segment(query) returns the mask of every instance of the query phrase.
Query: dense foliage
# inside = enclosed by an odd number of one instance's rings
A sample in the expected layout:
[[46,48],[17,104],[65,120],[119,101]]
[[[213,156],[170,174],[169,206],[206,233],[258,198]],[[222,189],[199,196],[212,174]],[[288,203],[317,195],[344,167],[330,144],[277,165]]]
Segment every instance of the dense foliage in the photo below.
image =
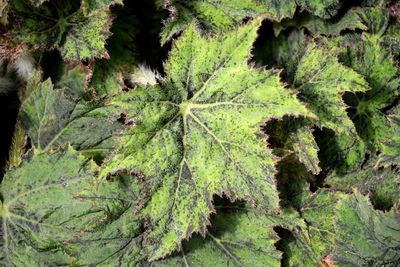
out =
[[0,98],[17,93],[20,103],[13,138],[0,187],[0,266],[375,266],[400,266],[400,60],[400,2],[385,0],[361,0],[352,2],[336,0],[150,0],[143,1],[101,0],[0,0]]

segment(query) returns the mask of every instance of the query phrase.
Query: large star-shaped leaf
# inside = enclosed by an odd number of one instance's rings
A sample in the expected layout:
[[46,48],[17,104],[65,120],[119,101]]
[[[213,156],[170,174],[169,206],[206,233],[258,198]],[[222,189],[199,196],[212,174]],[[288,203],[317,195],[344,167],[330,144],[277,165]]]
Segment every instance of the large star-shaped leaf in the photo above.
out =
[[79,7],[79,3],[72,1],[60,1],[45,3],[37,7],[33,6],[28,0],[16,0],[12,2],[12,8],[21,18],[22,23],[18,24],[14,30],[15,37],[18,41],[43,49],[58,49],[61,53],[64,59],[73,60],[82,60],[94,58],[107,57],[107,52],[105,48],[105,43],[110,34],[109,29],[111,25],[110,12],[106,9],[100,9],[93,12],[88,16],[85,16]]
[[127,129],[120,141],[119,149],[105,165],[102,173],[102,177],[126,169],[143,174],[151,192],[150,200],[143,212],[149,219],[149,230],[146,240],[146,246],[151,260],[162,257],[179,247],[182,240],[195,232],[205,233],[209,215],[213,211],[212,198],[214,194],[224,194],[233,199],[245,199],[258,204],[272,211],[277,210],[279,201],[274,179],[275,171],[274,164],[276,160],[267,146],[265,138],[260,130],[260,124],[272,118],[280,118],[287,114],[312,116],[289,90],[285,89],[280,81],[278,73],[250,68],[247,63],[252,45],[257,35],[257,29],[261,21],[257,20],[224,36],[211,39],[205,39],[199,36],[193,24],[176,43],[165,66],[167,77],[157,85],[139,88],[115,98],[112,103],[125,110],[129,121],[133,118],[133,126]]
[[2,266],[63,266],[81,264],[101,266],[116,266],[121,262],[128,262],[133,263],[142,259],[139,254],[140,246],[140,221],[135,220],[134,213],[139,197],[139,187],[128,177],[104,185],[101,189],[97,190],[98,184],[96,180],[97,166],[69,147],[55,151],[47,151],[26,156],[20,166],[7,172],[0,186],[1,199],[0,206],[0,231],[1,235],[0,244],[0,260]]

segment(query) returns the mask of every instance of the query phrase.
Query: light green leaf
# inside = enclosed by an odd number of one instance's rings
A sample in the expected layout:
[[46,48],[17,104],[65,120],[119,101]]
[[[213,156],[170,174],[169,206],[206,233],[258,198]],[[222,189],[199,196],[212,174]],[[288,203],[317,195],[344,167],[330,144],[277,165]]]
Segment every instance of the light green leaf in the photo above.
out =
[[33,6],[26,0],[15,0],[11,5],[18,16],[22,17],[22,23],[14,29],[14,36],[19,42],[26,43],[36,48],[49,50],[54,49],[58,49],[65,60],[82,60],[94,58],[107,57],[107,52],[105,48],[105,40],[110,36],[109,29],[111,25],[110,14],[108,10],[98,10],[86,18],[75,2],[65,1],[58,1],[48,4],[46,3],[37,8]]
[[321,126],[326,127],[333,130],[339,134],[344,134],[354,130],[354,126],[352,122],[348,117],[346,111],[346,106],[341,96],[345,92],[363,92],[367,89],[367,84],[362,76],[340,64],[336,58],[325,51],[311,44],[306,50],[298,65],[294,80],[294,85],[300,92],[303,99],[308,103],[310,108],[319,116]]
[[96,179],[97,166],[69,147],[55,152],[47,151],[26,157],[18,168],[9,171],[4,178],[0,188],[2,199],[0,206],[1,236],[0,245],[1,249],[0,256],[1,262],[6,266],[64,266],[79,263],[100,266],[120,266],[122,261],[132,263],[139,259],[140,222],[135,219],[132,212],[138,199],[134,192],[140,189],[130,180],[123,182],[114,181],[106,184],[99,191],[95,190],[98,186]]
[[105,107],[100,103],[88,102],[81,100],[76,102],[71,100],[64,94],[62,90],[54,90],[51,81],[48,80],[39,84],[37,88],[23,104],[21,109],[20,118],[22,124],[35,148],[41,150],[48,148],[56,148],[65,143],[69,143],[76,149],[93,156],[98,156],[102,155],[114,147],[113,134],[120,127],[117,121],[120,114],[115,108]]
[[204,239],[199,236],[192,237],[189,241],[184,242],[182,251],[163,260],[154,262],[151,266],[280,266],[281,252],[278,251],[274,245],[279,238],[272,228],[277,225],[275,218],[250,209],[232,207],[227,207],[217,208],[217,214],[212,221],[212,226]]
[[354,195],[347,195],[342,198],[337,209],[337,218],[336,227],[337,231],[336,242],[336,248],[334,254],[334,262],[339,266],[347,267],[348,266],[396,266],[400,259],[400,255],[398,251],[400,247],[400,226],[399,215],[393,211],[385,212],[374,210],[367,198],[356,191]]
[[150,221],[146,244],[151,261],[162,257],[176,249],[181,241],[195,232],[205,232],[209,214],[213,211],[212,196],[225,194],[232,199],[243,199],[257,203],[270,210],[278,210],[278,193],[275,187],[274,176],[276,172],[274,166],[275,161],[260,130],[260,124],[272,118],[281,118],[285,115],[302,116],[312,116],[290,91],[283,87],[276,72],[251,69],[247,64],[252,44],[257,36],[258,20],[223,36],[210,39],[201,39],[193,24],[176,43],[165,66],[167,78],[158,85],[138,88],[114,99],[112,103],[126,111],[128,118],[132,118],[134,126],[126,130],[119,142],[119,151],[105,164],[101,177],[126,169],[143,173],[150,188],[150,200],[144,212]]
[[321,169],[318,164],[319,164],[318,153],[319,149],[316,143],[313,135],[313,131],[310,126],[304,126],[289,134],[289,137],[293,151],[297,156],[299,161],[304,164],[309,171],[316,175],[321,171]]
[[191,1],[181,0],[174,0],[170,1],[167,1],[167,9],[169,9],[171,13],[170,18],[165,22],[165,26],[161,35],[161,42],[164,43],[173,37],[173,35],[186,29],[194,18],[200,29],[212,32],[226,31],[233,28],[238,22],[247,17],[255,17],[264,11],[264,8],[254,0],[221,0],[217,1],[213,0],[195,0]]

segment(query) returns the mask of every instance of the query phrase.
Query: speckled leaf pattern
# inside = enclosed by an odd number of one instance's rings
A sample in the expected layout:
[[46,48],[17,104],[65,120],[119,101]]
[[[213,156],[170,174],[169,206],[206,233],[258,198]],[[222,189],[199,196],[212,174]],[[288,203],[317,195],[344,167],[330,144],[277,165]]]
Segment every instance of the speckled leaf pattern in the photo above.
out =
[[323,258],[329,254],[333,248],[335,243],[334,240],[335,236],[334,229],[334,221],[335,207],[340,196],[341,195],[333,191],[322,189],[312,194],[309,192],[303,192],[302,199],[298,209],[305,223],[305,227],[298,227],[293,230],[293,239],[289,241],[286,245],[288,247],[290,255],[289,262],[290,266],[319,266]]
[[[101,9],[97,10],[86,17],[80,9],[76,10],[75,2],[60,2],[44,4],[37,8],[33,6],[26,0],[14,0],[13,7],[17,14],[24,17],[22,24],[13,32],[18,41],[32,45],[36,48],[47,49],[58,49],[65,60],[82,60],[96,58],[107,57],[107,52],[105,48],[105,43],[110,34],[109,29],[111,25],[110,12],[106,9]],[[56,5],[57,13],[51,5]]]
[[170,253],[179,247],[181,241],[195,232],[205,232],[209,216],[213,211],[212,196],[216,194],[224,194],[232,199],[245,199],[256,203],[271,211],[278,211],[278,197],[274,179],[274,157],[266,146],[266,141],[260,130],[260,124],[272,118],[280,118],[288,114],[295,116],[312,116],[290,91],[285,89],[280,82],[278,74],[273,71],[265,71],[250,68],[247,64],[250,50],[255,38],[260,21],[257,20],[223,36],[208,40],[200,37],[193,24],[176,43],[165,66],[167,76],[164,82],[154,86],[140,87],[114,99],[113,103],[126,111],[128,117],[133,119],[134,126],[126,130],[120,141],[119,151],[103,166],[102,177],[126,169],[142,173],[150,186],[151,199],[143,213],[150,219],[150,230],[146,239],[146,247],[152,261]]
[[123,0],[82,0],[81,9],[82,7],[83,12],[86,16],[98,11],[99,10],[103,9],[107,9],[111,6],[114,5],[121,5],[123,4]]
[[390,125],[390,134],[388,139],[383,142],[382,147],[382,152],[379,156],[379,160],[378,165],[386,167],[395,166],[400,167],[400,105],[395,106],[389,114],[388,118]]
[[375,205],[381,208],[387,209],[394,205],[394,204],[400,197],[400,174],[397,170],[393,170],[390,168],[377,168],[377,161],[375,158],[371,158],[359,169],[349,172],[344,175],[343,174],[333,173],[328,176],[325,181],[332,189],[345,192],[350,193],[356,188],[361,193],[370,195]]
[[205,238],[198,236],[192,237],[189,241],[184,243],[182,251],[166,258],[166,259],[154,262],[151,266],[280,266],[281,252],[278,251],[274,245],[279,238],[272,228],[277,225],[275,219],[256,211],[248,210],[245,208],[225,207],[227,208],[218,208],[216,217],[212,220],[212,226]]
[[295,75],[294,82],[295,86],[301,93],[303,98],[309,105],[310,109],[319,115],[321,126],[329,128],[340,134],[348,133],[355,130],[352,122],[348,117],[346,111],[346,106],[341,96],[345,92],[364,92],[367,88],[367,84],[362,76],[340,64],[336,58],[322,49],[318,48],[314,45],[310,45],[306,50],[303,57],[300,61]]
[[[97,191],[96,178],[97,166],[83,157],[70,147],[56,151],[47,151],[43,153],[27,156],[19,167],[8,172],[4,178],[0,188],[2,199],[0,211],[1,229],[1,245],[0,259],[5,266],[49,266],[72,265],[77,263],[92,264],[99,266],[122,266],[122,261],[131,263],[141,260],[139,255],[140,245],[140,237],[139,232],[140,222],[135,219],[130,206],[140,198],[134,193],[140,188],[130,180],[123,182],[119,181],[109,182]],[[127,183],[131,185],[120,186]]]
[[193,19],[199,24],[199,28],[203,30],[213,32],[226,31],[235,27],[240,21],[246,17],[254,17],[263,12],[264,8],[260,4],[253,0],[204,0],[206,1],[198,0],[189,1],[183,0],[169,0],[165,2],[166,6],[171,12],[170,18],[165,22],[165,26],[161,36],[162,38],[162,43],[164,43],[173,37],[173,35],[184,30],[189,26]]
[[355,195],[346,195],[340,202],[337,209],[336,227],[337,231],[336,240],[336,249],[334,253],[334,262],[339,266],[396,266],[400,260],[400,255],[398,252],[400,245],[400,222],[399,215],[393,211],[385,212],[374,210],[367,197],[355,191]]
[[273,21],[280,21],[285,18],[292,18],[295,13],[297,6],[319,17],[325,18],[329,18],[336,15],[341,5],[338,0],[329,0],[325,1],[321,0],[249,0],[195,0],[191,1],[177,0],[166,0],[165,5],[170,11],[171,15],[165,22],[165,26],[162,35],[162,43],[164,43],[172,38],[174,34],[178,33],[187,28],[193,19],[199,24],[199,28],[208,32],[217,33],[221,31],[226,31],[233,28],[242,20],[249,17],[253,18],[262,15]]
[[39,84],[37,88],[27,100],[23,103],[20,115],[20,119],[33,145],[37,149],[56,148],[61,145],[69,142],[74,148],[91,155],[103,154],[112,149],[114,145],[113,134],[120,126],[117,120],[120,114],[116,109],[104,106],[100,103],[88,102],[81,100],[74,101],[69,99],[62,90],[53,89],[52,81],[48,80]]
[[321,170],[319,165],[318,152],[319,148],[315,141],[312,130],[310,126],[302,126],[289,135],[289,138],[291,143],[291,147],[296,155],[299,161],[305,165],[308,170],[314,174],[318,174]]
[[301,8],[306,10],[320,17],[325,18],[330,18],[336,15],[338,11],[341,6],[341,1],[339,0],[296,0],[296,1]]

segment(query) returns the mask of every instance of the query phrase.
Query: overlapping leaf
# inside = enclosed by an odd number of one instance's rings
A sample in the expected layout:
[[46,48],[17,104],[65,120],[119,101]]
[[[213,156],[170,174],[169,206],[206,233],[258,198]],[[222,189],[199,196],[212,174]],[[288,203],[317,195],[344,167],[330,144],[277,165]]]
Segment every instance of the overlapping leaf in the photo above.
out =
[[120,114],[116,109],[104,106],[100,103],[69,99],[62,90],[55,90],[50,80],[39,84],[37,88],[23,104],[20,119],[33,145],[36,149],[43,150],[47,148],[56,148],[61,145],[68,142],[76,149],[86,153],[92,156],[100,156],[112,149],[114,145],[113,134],[120,126],[117,120]]
[[379,156],[379,160],[378,165],[386,167],[395,166],[399,167],[400,163],[400,105],[398,105],[392,109],[388,117],[390,125],[390,134],[388,139],[383,142],[382,147],[382,152]]
[[212,227],[204,238],[197,236],[192,238],[183,245],[182,251],[165,259],[153,263],[151,266],[227,266],[280,266],[281,253],[276,249],[274,245],[279,238],[272,228],[278,224],[275,218],[250,209],[239,207],[222,207],[217,209],[217,214],[212,223]]
[[64,59],[73,60],[81,60],[108,56],[105,47],[105,42],[109,35],[109,29],[111,25],[111,19],[108,9],[100,9],[86,17],[79,8],[79,3],[72,1],[54,2],[46,3],[37,7],[33,6],[28,0],[13,0],[12,3],[13,10],[21,17],[21,25],[14,29],[14,34],[18,41],[34,46],[35,48],[50,49],[58,49],[61,53]]
[[87,160],[70,147],[69,148],[27,156],[19,167],[8,172],[4,178],[0,188],[2,198],[0,212],[1,227],[0,258],[3,266],[46,266],[84,264],[102,266],[121,266],[123,261],[131,263],[141,260],[139,253],[140,247],[140,222],[136,220],[133,214],[139,196],[135,195],[139,188],[132,180],[112,182],[97,190],[96,174],[97,168],[94,163]]
[[244,199],[257,203],[272,211],[278,209],[278,197],[274,180],[274,159],[260,131],[260,124],[272,118],[280,118],[284,115],[311,115],[280,82],[278,74],[273,71],[265,71],[249,68],[247,62],[252,44],[255,38],[260,21],[256,21],[224,36],[208,40],[201,38],[193,24],[176,43],[165,66],[167,75],[165,81],[155,86],[141,87],[114,99],[113,103],[126,111],[128,118],[134,119],[134,126],[126,130],[120,141],[119,150],[104,167],[103,176],[126,169],[142,173],[150,187],[151,199],[144,212],[150,221],[150,230],[146,240],[146,247],[152,260],[162,257],[179,247],[181,241],[195,232],[205,232],[209,214],[213,211],[212,198],[214,194],[224,194],[233,199]]
[[338,206],[336,224],[337,233],[336,240],[337,244],[334,254],[334,262],[339,266],[396,266],[400,260],[400,255],[398,251],[400,247],[400,224],[399,215],[393,211],[385,212],[374,210],[366,197],[357,192],[353,195],[347,195],[343,197]]
[[320,1],[322,0],[286,0],[282,1],[272,0],[262,0],[258,1],[252,0],[225,0],[221,1],[211,0],[202,1],[196,0],[192,1],[174,0],[169,1],[165,1],[166,7],[170,10],[171,14],[170,18],[165,23],[165,27],[162,34],[162,44],[172,38],[173,35],[187,28],[194,18],[199,24],[200,29],[206,30],[208,32],[214,32],[226,31],[232,28],[245,18],[250,17],[255,17],[259,15],[264,15],[273,20],[279,21],[285,18],[292,18],[298,5],[303,9],[308,11],[320,17],[329,18],[335,15],[341,5],[340,1],[336,0]]

